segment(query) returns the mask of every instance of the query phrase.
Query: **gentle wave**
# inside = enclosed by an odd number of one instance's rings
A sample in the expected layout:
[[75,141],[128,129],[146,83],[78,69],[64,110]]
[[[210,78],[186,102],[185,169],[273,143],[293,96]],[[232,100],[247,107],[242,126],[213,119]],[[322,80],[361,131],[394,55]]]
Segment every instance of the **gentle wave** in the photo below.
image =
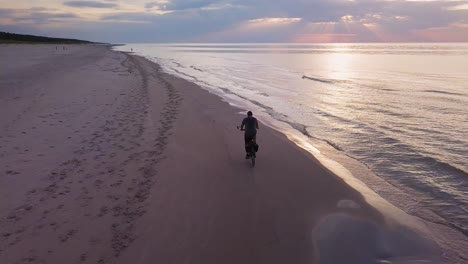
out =
[[468,111],[466,107],[468,94],[466,62],[468,58],[468,44],[422,44],[336,44],[330,45],[244,44],[194,44],[175,45],[133,46],[134,50],[146,49],[143,54],[156,56],[158,61],[169,72],[197,83],[222,95],[228,95],[225,100],[238,100],[256,105],[273,118],[286,123],[299,132],[315,140],[319,140],[363,163],[378,175],[398,188],[402,188],[418,200],[422,209],[432,211],[440,217],[415,214],[427,220],[453,227],[466,235],[467,226],[468,190],[467,170],[468,166],[468,144],[466,136],[468,129]]
[[314,49],[310,50],[298,49],[293,50],[291,49],[259,49],[257,50],[235,49],[185,49],[183,50],[177,50],[177,52],[192,53],[221,53],[244,54],[302,54],[331,54],[335,53],[348,54],[357,54],[380,55],[454,55],[452,56],[461,55],[468,55],[468,50],[403,50],[399,51],[391,50],[356,50],[351,53],[347,50],[338,50],[334,49],[324,50],[318,50]]
[[308,79],[314,81],[325,83],[332,83],[336,82],[336,80],[324,79],[317,78],[313,77],[309,77],[309,76],[304,75],[303,74],[302,79]]
[[445,91],[437,90],[424,90],[421,92],[430,93],[445,94],[450,95],[463,96],[467,96],[464,94],[458,93]]
[[198,71],[202,72],[204,71],[200,69],[195,66],[194,67],[193,65],[189,67],[191,68]]

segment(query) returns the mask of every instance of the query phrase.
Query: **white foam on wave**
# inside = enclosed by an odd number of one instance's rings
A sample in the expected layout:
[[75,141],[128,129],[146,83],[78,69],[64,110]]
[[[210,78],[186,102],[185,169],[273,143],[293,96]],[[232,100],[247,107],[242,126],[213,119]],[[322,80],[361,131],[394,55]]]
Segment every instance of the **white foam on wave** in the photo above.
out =
[[[349,185],[361,193],[367,202],[381,212],[386,218],[389,224],[402,225],[406,226],[436,240],[441,244],[452,248],[456,251],[462,252],[463,248],[455,248],[460,245],[466,244],[466,237],[446,226],[430,225],[419,217],[430,220],[430,222],[441,222],[432,220],[438,217],[429,210],[421,209],[417,201],[408,193],[377,176],[363,164],[330,147],[322,142],[309,138],[289,124],[274,116],[279,114],[264,105],[251,100],[247,100],[240,95],[222,88],[224,84],[218,82],[217,78],[212,78],[206,81],[186,73],[189,71],[182,72],[175,70],[181,67],[186,70],[195,70],[186,65],[172,66],[173,62],[166,59],[156,58],[146,54],[139,53],[148,59],[159,63],[164,71],[196,83],[211,93],[216,94],[231,105],[243,109],[249,109],[255,112],[258,117],[264,124],[285,134],[290,141],[311,154],[324,166],[341,178]],[[250,91],[243,90],[241,94],[248,97]],[[351,206],[352,203],[345,202],[340,206]],[[415,217],[405,212],[419,215]],[[240,88],[230,87],[234,91]],[[257,91],[251,91],[253,95]]]
[[[196,83],[211,93],[216,94],[231,105],[243,109],[250,109],[255,112],[257,117],[265,124],[281,132],[287,136],[289,140],[295,143],[296,145],[310,153],[323,165],[340,177],[349,185],[364,195],[368,203],[378,209],[391,220],[404,223],[418,229],[424,229],[420,223],[414,218],[404,212],[380,196],[361,180],[372,182],[371,186],[376,188],[380,185],[386,185],[387,189],[394,189],[395,196],[389,197],[385,197],[396,204],[401,204],[401,191],[378,177],[369,170],[365,172],[361,171],[353,171],[353,173],[339,162],[323,154],[319,149],[328,147],[324,145],[317,147],[320,142],[315,141],[301,133],[290,124],[286,123],[275,118],[271,115],[277,114],[267,107],[257,102],[243,98],[239,94],[226,92],[226,89],[220,88],[222,84],[217,87],[216,79],[210,79],[210,82],[206,82],[186,73],[191,70],[198,71],[173,59],[158,58],[135,49],[136,53],[146,58],[159,64],[165,72]],[[355,177],[358,175],[372,175],[369,177]],[[183,68],[184,72],[177,70]],[[334,153],[338,156],[342,153]],[[354,159],[353,162],[360,163]],[[375,177],[375,179],[370,180],[371,177]],[[408,207],[414,207],[409,204]]]

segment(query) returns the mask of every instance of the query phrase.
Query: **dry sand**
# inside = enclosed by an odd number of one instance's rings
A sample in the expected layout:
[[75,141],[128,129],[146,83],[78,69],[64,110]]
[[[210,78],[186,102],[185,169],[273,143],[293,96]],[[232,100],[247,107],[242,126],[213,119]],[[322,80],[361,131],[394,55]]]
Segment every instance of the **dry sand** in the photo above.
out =
[[56,50],[54,45],[0,45],[0,263],[274,263],[444,263],[439,247],[408,227],[388,223],[380,213],[366,203],[361,195],[323,167],[314,157],[292,144],[284,135],[262,125],[258,135],[260,147],[256,168],[252,169],[244,157],[242,135],[236,128],[243,116],[234,108],[192,83],[161,72],[158,66],[142,58],[112,51],[108,47],[78,45]]

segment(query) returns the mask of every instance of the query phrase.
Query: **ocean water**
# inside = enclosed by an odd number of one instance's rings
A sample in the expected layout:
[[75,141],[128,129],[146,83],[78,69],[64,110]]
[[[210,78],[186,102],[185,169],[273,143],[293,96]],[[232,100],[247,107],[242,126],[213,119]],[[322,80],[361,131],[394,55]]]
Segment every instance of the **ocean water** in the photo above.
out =
[[308,137],[325,142],[337,150],[365,164],[378,176],[415,197],[420,207],[430,210],[443,220],[431,219],[456,229],[468,236],[468,44],[432,44],[131,44],[115,48],[124,51],[133,51],[160,64],[164,71],[192,81],[238,105],[247,102],[254,104],[272,118],[288,124]]

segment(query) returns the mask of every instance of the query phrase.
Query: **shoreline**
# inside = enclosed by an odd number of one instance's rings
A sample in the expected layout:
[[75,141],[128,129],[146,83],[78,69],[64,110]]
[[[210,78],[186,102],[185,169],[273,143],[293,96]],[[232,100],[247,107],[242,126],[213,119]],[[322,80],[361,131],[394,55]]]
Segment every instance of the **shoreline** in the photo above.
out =
[[[302,149],[310,154],[326,169],[342,179],[356,190],[363,194],[367,202],[385,215],[390,216],[391,221],[396,221],[420,230],[420,231],[429,235],[441,245],[447,251],[444,253],[454,259],[458,259],[459,253],[464,252],[464,248],[468,247],[468,237],[462,228],[451,223],[428,208],[422,208],[417,200],[411,196],[415,191],[403,186],[397,186],[380,176],[365,164],[348,154],[342,150],[338,149],[327,141],[312,138],[310,135],[305,134],[287,122],[273,118],[268,113],[264,113],[264,116],[268,116],[267,126],[279,132],[289,139],[295,146]],[[220,94],[212,93],[218,96],[223,100],[229,101]],[[462,259],[468,259],[468,256],[463,256]],[[202,88],[207,90],[211,93],[208,88]]]
[[[257,115],[261,114],[263,123],[287,137],[295,147],[305,151],[324,167],[342,179],[350,186],[364,195],[367,202],[389,217],[390,221],[395,221],[419,230],[431,237],[444,248],[446,257],[455,261],[468,245],[468,238],[459,227],[453,225],[429,209],[421,208],[416,200],[411,196],[412,190],[396,186],[375,173],[366,165],[326,141],[314,139],[286,121],[275,119],[261,107],[250,102],[240,105],[238,99],[234,100],[221,91],[217,91],[199,84],[195,85],[213,95],[240,111],[244,108],[257,110]],[[158,63],[135,52],[128,52],[136,56],[140,56],[152,63]],[[186,78],[166,72],[166,73],[191,82]],[[466,254],[460,259],[468,259]]]
[[[159,66],[142,58],[113,51],[106,47],[72,47],[63,54],[48,53],[47,47],[30,48],[4,73],[9,87],[4,92],[2,107],[15,117],[2,121],[2,138],[9,140],[0,150],[3,160],[1,169],[7,173],[0,179],[4,201],[0,205],[1,224],[0,260],[15,261],[25,256],[48,263],[101,260],[105,263],[148,263],[169,261],[199,263],[286,263],[332,263],[340,260],[349,263],[364,263],[377,260],[394,261],[426,260],[438,263],[447,261],[435,245],[410,228],[387,222],[385,216],[368,204],[363,196],[319,164],[311,154],[299,148],[282,133],[263,125],[259,133],[260,152],[257,166],[252,170],[243,159],[242,136],[234,127],[243,118],[235,108],[194,84],[160,71]],[[28,60],[33,54],[39,66],[50,65],[43,72],[37,67],[24,68],[21,58]],[[46,246],[37,241],[54,241]],[[47,133],[54,128],[52,139]],[[1,56],[8,59],[6,53],[0,51]],[[72,90],[62,91],[68,85]]]
[[[462,228],[448,221],[429,208],[422,207],[418,200],[411,195],[419,195],[413,190],[404,186],[397,186],[374,172],[365,164],[346,153],[327,141],[314,138],[290,122],[272,117],[267,106],[259,105],[253,102],[239,98],[223,90],[214,89],[200,81],[197,86],[218,97],[236,109],[253,109],[269,127],[284,135],[298,147],[308,152],[324,166],[359,191],[366,194],[369,202],[385,214],[394,214],[393,221],[403,222],[408,221],[416,228],[426,227],[432,231],[422,231],[431,235],[449,252],[445,253],[456,259],[459,252],[464,252],[464,248],[468,246],[468,238]],[[189,78],[177,72],[165,72],[192,83]],[[145,57],[137,52],[131,52],[135,55]],[[144,58],[154,63],[159,63],[149,58]],[[455,243],[449,242],[447,240],[457,241]],[[464,258],[468,258],[465,254]]]
[[[392,191],[385,189],[381,195],[408,213],[433,222],[453,227],[466,235],[465,207],[467,200],[464,194],[468,186],[465,180],[467,174],[454,168],[465,163],[462,145],[452,145],[457,142],[463,143],[463,125],[457,122],[450,124],[460,124],[452,127],[447,120],[461,120],[463,109],[462,98],[456,99],[450,91],[464,95],[459,84],[446,89],[448,93],[433,93],[444,90],[429,76],[424,76],[420,82],[426,82],[431,87],[431,91],[418,84],[410,89],[400,89],[414,77],[406,73],[420,71],[417,66],[397,74],[401,77],[393,81],[386,79],[387,66],[379,70],[365,67],[372,77],[368,79],[361,75],[359,68],[337,69],[342,77],[348,76],[344,82],[332,78],[335,84],[326,84],[300,79],[302,72],[314,72],[323,79],[335,71],[324,65],[314,65],[320,60],[333,63],[335,56],[327,53],[321,54],[288,55],[288,51],[280,47],[279,54],[247,54],[253,51],[268,51],[268,46],[246,45],[239,54],[231,54],[226,48],[230,44],[202,45],[192,44],[182,47],[143,43],[114,48],[121,51],[134,51],[161,65],[164,71],[195,83],[220,96],[232,104],[259,113],[264,112],[263,120],[271,118],[290,124],[293,128],[285,129],[288,135],[294,129],[312,137],[306,139],[315,145],[316,141],[324,141],[371,168],[378,176],[397,188],[391,188],[399,194],[393,195]],[[355,63],[368,61],[372,64],[386,61],[386,56],[379,55],[368,57],[360,52],[361,48],[372,49],[374,45],[367,45],[349,50]],[[448,116],[442,120],[450,129],[444,132],[437,128],[439,123],[434,117],[439,115]],[[443,111],[434,111],[436,106],[449,99],[454,101]],[[465,72],[457,66],[458,59],[450,63],[450,72]],[[430,60],[449,62],[450,58],[438,55]],[[362,174],[369,174],[366,168],[353,174],[360,179]],[[441,81],[450,83],[449,75],[443,74]],[[431,47],[435,49],[450,50],[446,45]],[[414,55],[421,60],[424,56],[409,53],[407,59]],[[402,106],[391,110],[401,98]],[[401,189],[407,194],[407,199],[401,199]],[[364,182],[375,182],[370,175]],[[405,63],[391,67],[405,68]],[[423,98],[413,97],[412,94],[420,94]],[[419,109],[429,109],[417,115]],[[390,109],[386,109],[386,102],[395,102],[389,104]],[[402,49],[412,50],[408,45]],[[198,52],[202,48],[207,54]],[[385,53],[393,49],[385,48]],[[288,62],[290,58],[293,62],[290,66]],[[374,190],[379,191],[379,183]],[[426,121],[420,124],[419,118]],[[433,71],[428,68],[422,71]]]

